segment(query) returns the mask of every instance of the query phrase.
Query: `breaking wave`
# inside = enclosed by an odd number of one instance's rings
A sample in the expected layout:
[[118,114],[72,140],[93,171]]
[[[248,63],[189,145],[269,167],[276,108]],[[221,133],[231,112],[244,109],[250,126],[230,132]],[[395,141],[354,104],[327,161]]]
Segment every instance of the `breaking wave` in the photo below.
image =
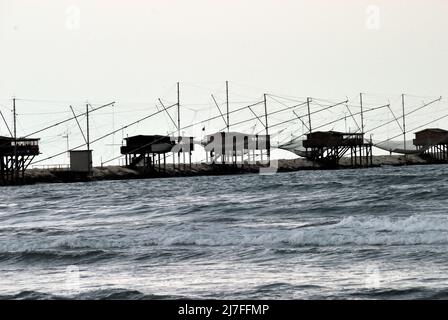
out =
[[179,296],[159,295],[149,295],[136,290],[122,289],[118,288],[116,289],[108,289],[88,291],[74,295],[59,295],[46,293],[35,291],[23,291],[19,293],[10,295],[0,295],[0,300],[64,300],[68,299],[87,300],[156,300],[179,299],[183,298]]
[[163,237],[151,239],[158,245],[188,245],[211,246],[234,245],[263,245],[288,244],[298,246],[332,246],[355,245],[404,245],[427,244],[448,244],[448,218],[413,216],[405,218],[391,218],[387,217],[369,218],[362,218],[350,216],[337,223],[329,225],[304,227],[293,230],[275,230],[270,229],[257,231],[248,229],[240,228],[232,230],[215,230],[195,232],[172,233],[168,231]]

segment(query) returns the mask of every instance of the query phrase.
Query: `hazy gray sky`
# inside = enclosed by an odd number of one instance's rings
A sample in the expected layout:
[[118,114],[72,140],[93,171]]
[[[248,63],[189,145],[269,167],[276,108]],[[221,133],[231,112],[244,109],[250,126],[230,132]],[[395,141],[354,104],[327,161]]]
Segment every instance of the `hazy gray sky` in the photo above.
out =
[[[448,95],[446,78],[448,74],[448,43],[446,36],[448,29],[448,2],[443,0],[383,0],[379,1],[347,0],[343,1],[325,0],[245,0],[234,1],[190,0],[115,1],[97,0],[72,1],[58,0],[0,0],[0,110],[7,114],[12,95],[24,100],[18,102],[21,135],[43,124],[69,116],[68,104],[73,104],[81,112],[85,99],[97,103],[117,100],[114,128],[146,114],[146,107],[153,108],[158,96],[170,102],[175,100],[175,82],[181,81],[183,102],[188,105],[196,118],[217,114],[209,97],[214,91],[222,103],[224,80],[230,80],[234,107],[241,101],[256,101],[265,91],[300,97],[312,96],[335,100],[354,97],[361,91],[371,94],[372,102],[380,101],[380,97],[395,97],[403,92],[421,96]],[[65,147],[65,140],[58,136],[66,130],[77,136],[76,123],[50,133],[53,145],[45,150],[48,155]],[[146,131],[165,133],[170,128],[166,116],[127,132]],[[106,114],[93,120],[93,136],[109,131],[111,116]],[[112,155],[112,147],[97,146],[103,155]],[[1,122],[0,133],[6,134],[5,126]],[[119,144],[120,136],[114,141]]]

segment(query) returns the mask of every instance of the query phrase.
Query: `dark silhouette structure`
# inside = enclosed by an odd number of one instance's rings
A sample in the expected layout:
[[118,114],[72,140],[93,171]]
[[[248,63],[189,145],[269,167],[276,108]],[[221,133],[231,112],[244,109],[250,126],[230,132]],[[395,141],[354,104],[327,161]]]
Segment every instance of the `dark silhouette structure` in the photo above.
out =
[[435,128],[429,128],[415,133],[415,138],[412,143],[416,146],[417,150],[421,151],[421,155],[434,161],[444,162],[448,161],[448,131],[443,129]]
[[[121,154],[125,155],[126,162],[126,166],[131,168],[142,167],[148,169],[156,169],[166,171],[166,159],[168,154],[172,153],[173,157],[173,165],[175,168],[175,154],[178,153],[178,160],[180,158],[180,154],[183,154],[183,164],[185,167],[185,155],[188,155],[188,160],[191,167],[191,152],[194,150],[193,137],[186,137],[174,138],[169,136],[155,135],[138,135],[126,138],[125,139],[126,145],[121,147]],[[180,169],[180,159],[178,164]]]
[[365,142],[363,133],[345,133],[334,131],[320,131],[307,134],[307,139],[302,142],[306,150],[306,157],[313,161],[319,162],[325,166],[336,167],[338,166],[341,158],[349,155],[350,159],[350,165],[353,167],[367,167],[372,165],[372,142]]
[[248,134],[236,132],[219,132],[205,137],[205,143],[206,159],[207,163],[212,163],[231,164],[235,165],[240,164],[256,164],[257,156],[260,161],[269,163],[270,159],[270,136],[268,135]]
[[30,139],[6,137],[0,136],[0,183],[7,184],[19,183],[24,177],[25,171],[35,156],[39,155],[39,139]]

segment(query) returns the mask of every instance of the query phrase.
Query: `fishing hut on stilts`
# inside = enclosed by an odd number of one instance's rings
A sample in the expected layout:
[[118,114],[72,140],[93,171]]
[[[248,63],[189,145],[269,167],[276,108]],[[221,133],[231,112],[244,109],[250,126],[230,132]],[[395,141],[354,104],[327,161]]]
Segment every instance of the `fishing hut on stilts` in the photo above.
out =
[[433,162],[448,162],[448,131],[443,129],[435,128],[428,128],[415,133],[415,139],[412,141],[418,151],[421,151],[421,156]]
[[25,171],[36,155],[39,155],[39,139],[29,139],[5,137],[0,136],[0,184],[12,184],[19,183],[24,180],[25,175]]
[[329,167],[336,167],[340,165],[340,158],[349,156],[351,167],[367,167],[372,165],[372,143],[364,141],[364,133],[345,133],[334,131],[329,131],[325,132],[321,131],[307,134],[307,138],[302,142],[306,150],[306,154],[308,159],[315,161]]
[[310,132],[306,136],[306,140],[303,141],[303,146],[305,149],[305,154],[308,159],[330,168],[339,167],[343,157],[349,158],[350,167],[368,167],[373,165],[372,141],[367,141],[364,137],[363,97],[363,93],[360,94],[361,118],[361,123],[360,132],[323,131],[312,132],[310,104],[312,98],[307,98],[309,125]]
[[[186,167],[187,160],[190,167],[192,163],[191,158],[194,148],[193,137],[184,137],[174,138],[169,136],[155,135],[138,135],[136,136],[128,137],[124,139],[125,145],[121,147],[121,152],[125,157],[126,167],[135,169],[140,168],[153,172],[166,173],[167,169],[167,158],[172,155],[173,163],[173,169],[176,169],[176,162],[175,164],[176,155],[183,155],[183,167]],[[178,170],[182,168],[181,164],[178,161]]]
[[[180,85],[178,81],[177,86],[177,103],[166,108],[161,99],[159,99],[160,104],[176,128],[178,137],[162,135],[138,135],[125,138],[125,145],[121,147],[121,154],[125,156],[126,167],[135,169],[140,168],[149,172],[160,173],[167,173],[167,157],[172,156],[173,171],[181,171],[182,169],[185,171],[188,163],[190,170],[192,166],[192,153],[194,150],[194,142],[193,137],[181,136],[180,131],[181,122],[180,117]],[[177,105],[177,124],[168,111],[168,109]],[[176,165],[176,157],[177,159],[177,168]]]
[[217,133],[206,136],[206,143],[204,147],[206,152],[206,163],[217,164],[238,166],[251,165],[262,165],[270,162],[270,136],[268,135],[248,134],[236,132],[219,132]]
[[266,93],[264,96],[265,122],[264,123],[258,115],[249,107],[248,108],[255,115],[255,119],[261,122],[265,129],[266,135],[254,134],[250,134],[239,132],[230,132],[229,90],[228,81],[226,81],[226,95],[227,117],[225,118],[216,100],[212,94],[212,98],[226,125],[227,131],[216,132],[205,136],[203,144],[206,154],[206,163],[223,165],[237,167],[241,167],[249,165],[262,166],[270,163],[271,146],[269,132]]
[[[16,129],[17,125],[16,115],[16,99],[13,97],[13,132],[10,131],[10,137],[0,136],[0,185],[19,184],[24,182],[25,178],[25,171],[36,156],[40,154],[39,149],[39,139],[35,138],[18,138]],[[9,127],[6,122],[5,123],[9,131]],[[3,113],[1,115],[4,121]]]

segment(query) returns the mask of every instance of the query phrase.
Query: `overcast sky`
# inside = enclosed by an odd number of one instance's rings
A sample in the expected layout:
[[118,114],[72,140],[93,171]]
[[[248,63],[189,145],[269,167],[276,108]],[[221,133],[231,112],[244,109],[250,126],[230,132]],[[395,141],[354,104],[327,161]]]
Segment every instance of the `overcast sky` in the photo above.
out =
[[[383,0],[379,1],[347,0],[343,1],[325,0],[230,0],[226,1],[198,0],[107,1],[103,0],[68,1],[64,0],[0,0],[0,109],[9,120],[10,98],[18,97],[19,133],[24,135],[46,123],[70,116],[68,105],[73,104],[80,113],[86,100],[96,104],[117,101],[113,129],[148,113],[145,108],[153,108],[159,96],[168,103],[176,101],[175,82],[181,81],[182,100],[196,118],[217,115],[209,94],[216,93],[220,104],[223,100],[224,81],[230,80],[232,108],[236,108],[239,102],[256,101],[265,92],[302,97],[312,96],[336,100],[355,97],[364,91],[373,103],[398,97],[402,92],[421,97],[447,96],[448,56],[448,2],[444,0]],[[67,130],[73,135],[73,145],[80,136],[74,122],[68,126],[40,135],[52,141],[45,151],[48,155],[64,149],[65,141],[61,136]],[[166,115],[122,134],[166,132],[173,128]],[[93,137],[103,134],[112,128],[110,113],[93,118]],[[105,156],[117,155],[112,146],[99,145],[96,149]],[[0,134],[8,134],[4,124],[0,121]],[[121,134],[114,142],[120,144]],[[412,103],[421,103],[419,98]]]

